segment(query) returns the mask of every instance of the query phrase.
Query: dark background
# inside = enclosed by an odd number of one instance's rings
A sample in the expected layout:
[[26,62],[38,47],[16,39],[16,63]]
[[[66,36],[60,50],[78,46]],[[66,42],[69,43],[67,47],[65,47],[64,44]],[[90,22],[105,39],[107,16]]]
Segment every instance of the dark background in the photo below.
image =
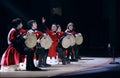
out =
[[[42,16],[45,16],[47,20],[47,24],[50,29],[51,25],[51,24],[55,22],[60,24],[62,27],[63,31],[65,30],[68,23],[69,22],[73,22],[75,26],[77,32],[81,32],[84,38],[84,42],[83,43],[80,47],[81,47],[80,54],[83,56],[110,56],[111,53],[109,52],[107,47],[108,43],[110,43],[112,48],[113,48],[116,56],[120,56],[120,48],[119,50],[120,43],[120,39],[119,35],[120,31],[119,32],[120,26],[120,22],[119,24],[120,18],[120,9],[119,0],[0,0],[0,55],[1,57],[7,47],[7,35],[9,31],[10,27],[11,28],[9,24],[10,24],[11,20],[17,17],[21,18],[23,21],[24,27],[27,28],[26,23],[28,20],[33,19],[37,21],[40,29],[42,30],[41,24],[41,20]],[[62,10],[62,15],[56,15],[52,14],[51,9],[55,7],[60,7]]]

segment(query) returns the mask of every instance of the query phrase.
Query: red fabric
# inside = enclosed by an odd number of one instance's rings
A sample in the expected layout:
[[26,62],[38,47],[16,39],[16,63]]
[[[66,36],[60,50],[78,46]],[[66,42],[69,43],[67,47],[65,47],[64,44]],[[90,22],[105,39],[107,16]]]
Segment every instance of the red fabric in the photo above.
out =
[[34,53],[34,58],[32,58],[37,60],[37,55],[38,54]]
[[57,56],[56,47],[58,44],[59,43],[54,41],[49,49],[49,51],[48,56],[51,57],[56,57]]
[[38,39],[40,35],[41,36],[43,33],[40,31],[37,30],[35,31],[30,32],[33,34],[36,34],[36,38]]
[[[66,32],[74,35],[77,33],[73,30],[66,29],[65,33]],[[68,50],[66,50],[66,55],[68,55]],[[74,53],[74,50],[72,48],[72,53]]]
[[9,45],[2,57],[1,62],[2,67],[3,66],[12,65],[19,64],[20,62],[20,54],[13,46]]
[[48,33],[53,41],[58,41],[58,37],[57,37],[56,33],[55,33],[52,31],[48,29],[46,29],[46,33]]
[[40,31],[38,31],[36,32],[35,33],[38,40],[38,37],[42,35],[43,33]]
[[64,31],[72,34],[73,34],[73,35],[77,33],[73,30],[66,29],[68,30]]
[[[19,64],[19,63],[24,61],[24,56],[21,56],[19,52],[17,51],[15,47],[12,46],[12,44],[9,44],[8,48],[7,48],[2,57],[1,62],[2,67],[3,66],[12,65]],[[14,28],[14,30],[12,30],[10,34],[8,39],[10,40],[8,41],[11,41],[15,39],[16,34],[21,33],[25,33],[21,31],[17,32]]]
[[60,31],[62,32],[57,32],[58,38],[59,40],[64,34],[64,32]]
[[[37,30],[36,32],[31,32],[34,34],[36,34],[36,38],[38,39],[40,35],[41,36],[43,33],[42,32]],[[34,50],[34,48],[31,49]],[[37,56],[33,57],[36,58],[36,57]]]
[[66,55],[68,55],[68,50],[65,50]]
[[[43,33],[41,31],[36,30],[36,31],[31,33],[36,34],[36,38],[38,39],[40,35],[41,36]],[[35,54],[37,53],[34,53],[34,58],[32,59],[37,59],[39,57]],[[34,50],[34,48],[32,48],[30,49]]]
[[22,34],[26,33],[27,31],[25,29],[21,29],[18,31]]
[[11,41],[15,39],[15,34],[18,32],[15,30],[13,30],[10,34],[9,40]]
[[53,42],[50,48],[49,47],[49,51],[48,56],[51,57],[56,57],[57,56],[56,47],[58,44],[58,38],[57,34],[53,32],[48,29],[44,30],[46,31],[46,34],[47,32],[50,36]]

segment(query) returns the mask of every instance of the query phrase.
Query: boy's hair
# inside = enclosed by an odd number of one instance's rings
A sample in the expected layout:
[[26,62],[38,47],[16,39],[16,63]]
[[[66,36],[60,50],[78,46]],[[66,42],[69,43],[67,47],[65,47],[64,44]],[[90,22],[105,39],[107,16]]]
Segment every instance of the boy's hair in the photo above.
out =
[[31,25],[37,21],[34,20],[29,20],[27,23],[28,26],[31,27],[33,26]]
[[12,20],[11,25],[16,28],[21,22],[22,24],[22,20],[20,18],[16,18]]

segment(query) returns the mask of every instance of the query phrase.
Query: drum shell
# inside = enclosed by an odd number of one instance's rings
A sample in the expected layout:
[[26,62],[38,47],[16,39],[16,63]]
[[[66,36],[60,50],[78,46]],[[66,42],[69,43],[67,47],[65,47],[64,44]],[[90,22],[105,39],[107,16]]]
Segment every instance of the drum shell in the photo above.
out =
[[28,48],[34,48],[36,46],[37,40],[36,34],[27,33],[26,35],[25,46]]
[[44,36],[40,39],[41,43],[40,41],[41,47],[43,47],[45,49],[49,49],[51,46],[53,41],[52,40],[50,36],[48,34],[45,39]]
[[66,36],[63,36],[59,41],[59,46],[60,46],[66,49],[67,48],[69,48],[71,46],[70,41],[70,37],[69,39],[67,34]]
[[81,45],[83,42],[83,36],[81,35],[76,34],[75,37],[75,42],[77,45]]

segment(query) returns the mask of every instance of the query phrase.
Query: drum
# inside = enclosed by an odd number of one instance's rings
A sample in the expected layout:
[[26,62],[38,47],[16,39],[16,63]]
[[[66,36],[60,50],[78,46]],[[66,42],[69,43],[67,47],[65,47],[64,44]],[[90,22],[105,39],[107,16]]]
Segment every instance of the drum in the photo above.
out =
[[70,45],[73,46],[75,45],[75,37],[72,35],[70,35]]
[[31,48],[35,47],[37,42],[36,34],[28,33],[27,32],[26,37],[25,43],[26,47]]
[[51,46],[53,41],[52,40],[49,35],[46,35],[46,38],[43,36],[40,41],[41,47],[43,47],[45,49],[49,49]]
[[79,34],[75,34],[75,42],[77,45],[81,45],[83,42],[83,37],[81,33],[77,33]]
[[68,35],[63,37],[62,37],[60,41],[60,43],[61,43],[63,48],[67,48],[71,46],[70,40],[71,41],[70,39],[70,35]]

